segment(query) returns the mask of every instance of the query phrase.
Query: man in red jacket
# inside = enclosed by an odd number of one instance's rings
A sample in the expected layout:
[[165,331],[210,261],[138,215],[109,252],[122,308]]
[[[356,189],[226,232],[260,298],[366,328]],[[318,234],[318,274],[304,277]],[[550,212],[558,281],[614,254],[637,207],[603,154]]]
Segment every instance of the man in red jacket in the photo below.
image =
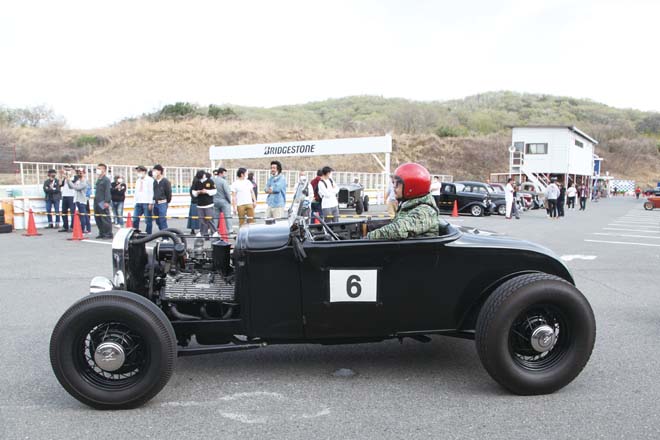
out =
[[321,200],[320,196],[318,192],[318,186],[323,172],[319,169],[315,178],[311,180],[310,184],[313,189],[313,199],[311,203],[311,209],[310,211],[311,221],[313,221],[315,211],[320,217],[321,213]]

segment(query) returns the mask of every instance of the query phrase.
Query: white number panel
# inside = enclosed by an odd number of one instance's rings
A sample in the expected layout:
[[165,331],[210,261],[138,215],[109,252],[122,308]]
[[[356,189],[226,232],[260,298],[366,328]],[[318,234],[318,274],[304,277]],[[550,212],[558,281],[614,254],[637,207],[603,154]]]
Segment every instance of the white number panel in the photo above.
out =
[[377,302],[377,286],[378,270],[374,269],[368,270],[354,270],[349,269],[345,270],[329,270],[330,292],[330,303],[341,302]]

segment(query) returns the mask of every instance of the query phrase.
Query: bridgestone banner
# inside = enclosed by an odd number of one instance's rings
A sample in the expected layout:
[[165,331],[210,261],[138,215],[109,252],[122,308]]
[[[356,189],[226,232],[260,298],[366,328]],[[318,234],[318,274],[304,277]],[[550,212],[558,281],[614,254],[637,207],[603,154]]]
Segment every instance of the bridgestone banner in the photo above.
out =
[[302,141],[230,146],[211,146],[209,150],[210,160],[215,161],[233,159],[264,158],[282,157],[286,156],[293,157],[328,155],[363,154],[368,153],[392,153],[392,140],[390,135],[379,137],[371,137]]

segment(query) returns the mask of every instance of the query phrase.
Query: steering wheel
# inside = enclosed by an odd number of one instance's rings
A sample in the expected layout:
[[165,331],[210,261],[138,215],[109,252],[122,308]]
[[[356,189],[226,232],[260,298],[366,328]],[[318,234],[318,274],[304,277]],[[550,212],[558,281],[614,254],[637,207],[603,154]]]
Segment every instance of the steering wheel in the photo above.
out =
[[337,235],[329,226],[320,216],[316,211],[314,214],[328,234],[332,239],[334,241],[340,241],[340,239]]

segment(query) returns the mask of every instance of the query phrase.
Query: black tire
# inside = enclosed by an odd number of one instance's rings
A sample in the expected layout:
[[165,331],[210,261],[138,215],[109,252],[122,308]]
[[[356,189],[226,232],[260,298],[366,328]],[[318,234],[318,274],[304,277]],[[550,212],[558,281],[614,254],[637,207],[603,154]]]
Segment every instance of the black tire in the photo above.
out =
[[6,222],[5,216],[4,215],[0,215],[0,225],[4,225]]
[[497,213],[500,215],[505,216],[506,214],[506,205],[504,204],[497,206]]
[[13,229],[12,225],[8,224],[0,224],[0,234],[6,233],[10,233],[14,230]]
[[361,215],[364,211],[364,207],[363,202],[360,198],[357,198],[355,202],[356,213],[357,215]]
[[363,204],[365,213],[366,212],[368,212],[369,208],[369,196],[367,195],[365,195],[363,199]]
[[645,202],[644,204],[644,208],[647,210],[653,210],[654,208],[654,207],[653,203],[649,202]]
[[[147,299],[129,292],[113,291],[88,296],[78,301],[65,312],[54,328],[50,343],[50,356],[52,368],[60,384],[75,398],[85,404],[98,409],[125,409],[138,407],[154,397],[167,383],[172,375],[177,354],[177,340],[171,324],[163,312]],[[94,357],[95,348],[106,342],[115,342],[125,349],[125,363],[115,372],[105,371],[98,366]]]
[[[575,286],[558,277],[542,273],[536,273],[519,276],[505,282],[493,292],[482,307],[477,322],[475,336],[477,351],[484,367],[491,377],[507,390],[520,395],[535,395],[552,393],[567,385],[581,372],[589,359],[595,342],[596,328],[593,312],[587,300]],[[518,323],[531,329],[534,322],[539,322],[539,316],[545,315],[547,325],[554,329],[555,343],[543,354],[535,351],[530,342],[532,338],[525,339],[526,331]],[[548,339],[543,339],[543,343],[548,343]]]
[[479,217],[484,215],[484,210],[482,206],[478,205],[474,205],[470,207],[470,213],[472,216]]

